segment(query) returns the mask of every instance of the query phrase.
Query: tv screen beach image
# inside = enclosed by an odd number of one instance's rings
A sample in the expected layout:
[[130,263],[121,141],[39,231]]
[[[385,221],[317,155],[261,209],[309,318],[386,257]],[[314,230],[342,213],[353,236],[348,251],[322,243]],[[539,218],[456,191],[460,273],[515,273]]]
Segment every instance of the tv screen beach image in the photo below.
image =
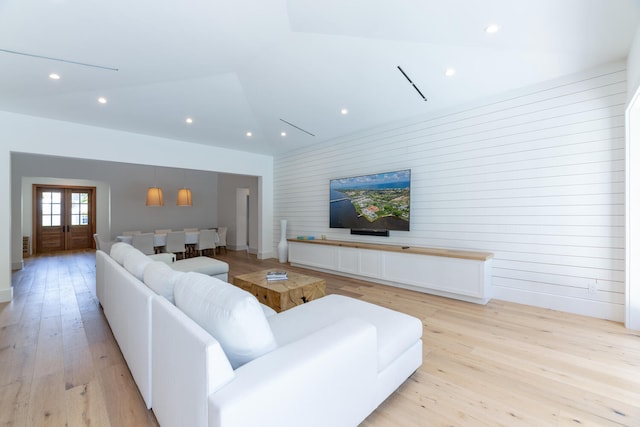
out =
[[332,179],[330,183],[330,228],[342,228],[409,231],[410,217],[410,170],[396,171],[344,178]]

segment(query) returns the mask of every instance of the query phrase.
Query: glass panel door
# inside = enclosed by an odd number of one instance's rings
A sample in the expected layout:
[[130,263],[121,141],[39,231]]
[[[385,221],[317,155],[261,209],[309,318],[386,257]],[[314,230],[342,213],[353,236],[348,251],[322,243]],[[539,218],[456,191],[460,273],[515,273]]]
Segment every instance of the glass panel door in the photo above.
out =
[[36,253],[40,253],[76,249],[85,249],[93,247],[94,213],[94,200],[95,188],[52,187],[36,186],[35,197],[36,224],[35,228],[36,234]]

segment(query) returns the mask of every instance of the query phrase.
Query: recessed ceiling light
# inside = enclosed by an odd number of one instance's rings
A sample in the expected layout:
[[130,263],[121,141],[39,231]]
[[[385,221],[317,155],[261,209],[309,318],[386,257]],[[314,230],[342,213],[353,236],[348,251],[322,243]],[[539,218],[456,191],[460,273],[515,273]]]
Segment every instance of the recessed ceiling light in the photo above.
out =
[[447,77],[451,77],[456,74],[456,70],[452,68],[447,68],[445,71],[445,76]]
[[60,79],[60,75],[59,75],[55,73],[51,73],[50,75],[49,73],[49,78],[53,80],[58,80]]
[[286,132],[282,131],[280,134],[281,137],[286,137],[287,133],[286,135]]
[[251,131],[247,131],[246,134],[247,137],[251,137],[253,135]]
[[348,113],[348,109],[346,108],[342,108],[340,111],[341,114],[343,115],[347,115]]
[[485,32],[489,34],[493,34],[497,33],[500,29],[500,26],[496,24],[490,24],[485,28]]
[[187,124],[191,124],[193,123],[193,119],[189,117],[190,118],[186,118],[185,121]]
[[106,104],[107,103],[107,99],[103,97],[99,97],[98,100],[98,102],[102,104]]

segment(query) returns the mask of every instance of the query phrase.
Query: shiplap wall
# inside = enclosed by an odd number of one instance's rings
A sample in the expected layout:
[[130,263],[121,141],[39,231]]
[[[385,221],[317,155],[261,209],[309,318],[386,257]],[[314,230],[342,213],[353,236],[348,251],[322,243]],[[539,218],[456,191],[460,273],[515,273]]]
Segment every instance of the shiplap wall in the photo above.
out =
[[[492,280],[494,298],[534,305],[620,321],[624,319],[624,110],[626,98],[626,72],[624,63],[617,63],[508,94],[501,97],[399,125],[365,132],[347,139],[278,156],[275,160],[274,236],[279,236],[279,219],[288,218],[287,236],[310,235],[335,239],[489,251],[494,253]],[[391,233],[390,237],[351,236],[348,230],[329,229],[329,178],[381,172],[411,167],[411,231]]]

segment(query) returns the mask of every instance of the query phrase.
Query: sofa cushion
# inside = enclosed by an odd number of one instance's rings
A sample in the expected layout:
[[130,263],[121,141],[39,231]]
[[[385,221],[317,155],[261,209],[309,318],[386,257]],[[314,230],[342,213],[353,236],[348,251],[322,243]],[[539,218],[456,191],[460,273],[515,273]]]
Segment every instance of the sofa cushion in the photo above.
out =
[[272,308],[264,304],[260,303],[260,305],[264,313],[267,318],[277,314],[277,312]]
[[124,254],[124,263],[123,265],[126,270],[139,280],[142,281],[145,267],[150,263],[155,262],[142,252],[135,248],[133,248]]
[[110,255],[118,264],[123,265],[124,263],[124,255],[131,250],[136,249],[132,245],[122,242],[118,242],[113,244],[110,253]]
[[183,273],[175,271],[167,264],[161,261],[153,261],[144,267],[143,279],[145,284],[156,293],[164,297],[172,303],[174,303],[174,287],[178,279]]
[[148,255],[146,255],[150,258],[155,261],[161,261],[169,265],[176,261],[176,255],[173,253],[162,252],[164,253],[160,253]]
[[276,348],[276,342],[264,312],[256,298],[248,292],[215,278],[199,273],[190,272],[180,275],[174,288],[175,305],[196,322],[219,342],[234,369]]
[[348,317],[355,317],[373,324],[377,329],[378,368],[380,372],[413,345],[422,337],[422,322],[415,317],[371,303],[340,295],[329,295],[295,307],[268,318],[270,324],[279,346],[295,341],[315,331]]
[[189,258],[177,261],[170,266],[175,270],[186,272],[197,272],[212,276],[229,272],[229,266],[226,262],[203,256],[198,256],[200,257]]

